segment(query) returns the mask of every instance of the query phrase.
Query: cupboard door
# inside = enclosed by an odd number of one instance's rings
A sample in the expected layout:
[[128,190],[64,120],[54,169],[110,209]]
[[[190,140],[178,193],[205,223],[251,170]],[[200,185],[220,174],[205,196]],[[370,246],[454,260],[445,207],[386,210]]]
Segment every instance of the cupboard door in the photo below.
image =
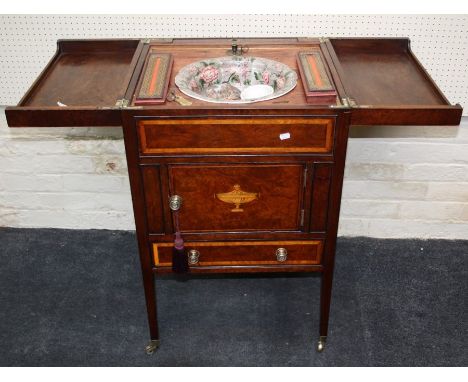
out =
[[169,166],[169,181],[171,194],[181,196],[183,200],[182,206],[179,212],[181,232],[204,232],[269,231],[301,231],[303,223],[303,199],[305,188],[305,163],[293,164],[278,164],[259,164],[173,165]]

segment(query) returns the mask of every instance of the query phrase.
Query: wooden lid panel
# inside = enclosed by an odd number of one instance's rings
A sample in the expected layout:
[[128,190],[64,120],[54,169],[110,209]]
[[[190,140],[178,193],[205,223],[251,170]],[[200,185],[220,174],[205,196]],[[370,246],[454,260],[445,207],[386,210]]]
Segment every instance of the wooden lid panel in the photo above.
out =
[[[303,85],[300,78],[294,90],[279,98],[262,102],[240,105],[208,103],[183,96],[192,103],[188,106],[168,101],[161,104],[137,108],[172,114],[187,114],[215,112],[221,114],[254,113],[260,110],[287,112],[297,110],[332,110],[338,106],[344,109],[352,108],[351,125],[458,125],[463,111],[460,105],[452,106],[410,50],[408,39],[338,38],[317,40],[305,38],[289,39],[238,39],[237,44],[249,47],[246,54],[280,61],[298,72],[296,57],[299,52],[320,48],[339,96],[334,105],[315,106],[307,103]],[[174,63],[169,85],[180,96],[180,91],[175,88],[174,77],[182,67],[201,58],[220,57],[229,54],[231,39],[161,39],[155,40],[115,39],[111,40],[59,40],[57,52],[17,106],[5,109],[9,127],[72,126],[121,126],[121,106],[131,105],[146,55],[151,47],[159,52],[172,54]]]
[[10,107],[5,110],[10,127],[73,126],[111,126],[120,125],[120,109],[116,106],[116,102],[124,97],[140,53],[142,44],[139,40],[59,40],[57,52],[43,71],[16,107]]
[[78,49],[72,49],[66,44],[63,50],[59,41],[59,50],[52,64],[22,101],[19,106],[39,107],[44,106],[59,106],[57,102],[70,106],[110,107],[115,105],[116,101],[124,95],[129,80],[128,76],[133,58],[139,41],[135,39],[130,43],[126,41],[122,43],[99,41],[92,41],[76,43]]
[[452,106],[411,51],[408,39],[402,38],[389,39],[359,38],[336,38],[328,40],[327,45],[331,56],[353,110],[352,124],[418,125],[451,124],[459,124],[462,110],[459,105]]
[[447,105],[447,101],[440,91],[436,88],[428,76],[411,54],[408,47],[401,43],[409,40],[389,40],[379,43],[375,40],[369,40],[365,39],[337,40],[332,39],[331,42],[344,73],[344,82],[350,97],[359,105]]

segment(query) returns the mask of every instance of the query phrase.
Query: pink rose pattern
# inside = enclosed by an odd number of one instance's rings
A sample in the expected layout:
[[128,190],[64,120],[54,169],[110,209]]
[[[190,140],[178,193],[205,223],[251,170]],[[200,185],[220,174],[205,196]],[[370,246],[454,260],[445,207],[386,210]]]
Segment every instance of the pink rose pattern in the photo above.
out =
[[276,80],[276,84],[278,89],[280,89],[284,88],[285,84],[285,78],[283,77],[278,77]]
[[235,100],[240,98],[240,92],[243,87],[260,83],[270,85],[276,90],[281,90],[285,88],[289,81],[289,73],[284,71],[284,67],[280,64],[276,63],[257,71],[252,72],[252,61],[248,59],[235,64],[223,65],[223,62],[203,62],[190,65],[185,69],[185,87],[196,93],[204,94],[210,98],[215,99],[224,99]]
[[218,79],[219,73],[218,69],[210,65],[202,69],[200,76],[206,83],[210,83],[215,81]]
[[248,63],[246,62],[244,62],[241,67],[240,71],[243,82],[244,81],[246,80],[250,72]]
[[189,86],[192,91],[196,91],[200,89],[199,88],[197,81],[194,80],[196,79],[191,79],[190,84],[189,82]]
[[190,66],[188,70],[190,74],[190,75],[194,76],[194,75],[198,74],[199,70],[195,65],[191,65],[193,66]]

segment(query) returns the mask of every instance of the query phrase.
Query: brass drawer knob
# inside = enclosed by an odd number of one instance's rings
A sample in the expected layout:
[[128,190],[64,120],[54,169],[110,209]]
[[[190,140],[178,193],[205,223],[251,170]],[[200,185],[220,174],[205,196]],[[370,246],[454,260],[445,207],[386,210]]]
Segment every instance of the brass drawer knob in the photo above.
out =
[[283,262],[287,260],[287,250],[284,248],[278,248],[276,251],[276,257],[278,261]]
[[180,208],[182,204],[182,199],[181,197],[177,195],[174,195],[170,197],[169,202],[169,206],[172,211],[178,211]]
[[193,249],[188,252],[188,262],[193,265],[198,263],[199,262],[200,252],[197,250]]

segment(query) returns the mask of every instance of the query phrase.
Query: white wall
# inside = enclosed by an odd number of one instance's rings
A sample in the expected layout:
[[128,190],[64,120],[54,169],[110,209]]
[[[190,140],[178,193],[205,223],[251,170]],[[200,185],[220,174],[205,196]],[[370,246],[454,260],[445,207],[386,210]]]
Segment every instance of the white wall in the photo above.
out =
[[[343,236],[406,237],[468,239],[468,118],[464,116],[461,127],[388,127],[354,128],[349,142],[339,234]],[[0,226],[25,227],[39,227],[125,229],[134,229],[131,201],[121,128],[40,128],[8,129],[3,111],[0,115]]]
[[339,234],[349,236],[439,238],[468,239],[468,117],[463,117],[461,125],[456,127],[363,127],[351,129],[352,137],[349,141],[345,173],[341,217]]
[[[15,104],[54,52],[57,38],[194,36],[329,36],[336,35],[407,36],[411,38],[414,51],[451,101],[468,106],[468,82],[466,66],[468,59],[468,16],[334,15],[240,16],[64,16],[0,16],[0,103]],[[468,118],[464,118],[460,127],[378,127],[353,129],[349,144],[339,234],[349,236],[447,238],[468,239]],[[121,128],[87,128],[9,129],[0,109],[0,226],[77,228],[134,229],[133,217]]]
[[468,106],[468,73],[466,69],[468,57],[468,15],[299,15],[294,15],[0,15],[0,105],[16,104],[55,52],[57,39],[74,38],[216,37],[279,37],[298,36],[327,37],[336,36],[409,37],[414,52],[451,102]]

